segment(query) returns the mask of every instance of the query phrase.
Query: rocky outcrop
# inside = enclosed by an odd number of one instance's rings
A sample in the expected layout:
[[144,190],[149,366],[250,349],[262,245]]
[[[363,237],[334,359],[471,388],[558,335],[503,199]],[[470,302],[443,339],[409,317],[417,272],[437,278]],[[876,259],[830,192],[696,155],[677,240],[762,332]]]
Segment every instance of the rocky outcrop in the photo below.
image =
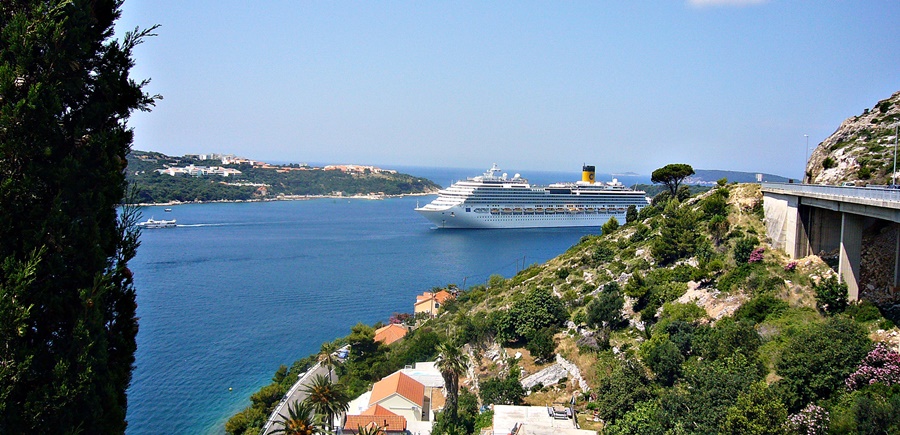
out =
[[880,101],[870,109],[865,109],[862,114],[845,120],[837,130],[815,148],[808,162],[806,170],[809,178],[805,180],[814,184],[837,185],[846,182],[854,182],[860,184],[890,184],[893,171],[894,157],[894,145],[897,139],[896,129],[900,121],[900,92],[896,92],[890,98]]

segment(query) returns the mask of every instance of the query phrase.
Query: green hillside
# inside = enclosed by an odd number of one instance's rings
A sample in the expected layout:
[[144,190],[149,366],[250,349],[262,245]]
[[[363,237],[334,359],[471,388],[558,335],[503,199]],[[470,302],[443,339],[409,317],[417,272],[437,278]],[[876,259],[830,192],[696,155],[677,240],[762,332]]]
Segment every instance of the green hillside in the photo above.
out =
[[[341,194],[349,196],[374,194],[395,195],[436,192],[439,187],[430,180],[401,173],[379,172],[348,173],[336,170],[323,170],[319,168],[301,168],[297,165],[258,167],[245,163],[224,165],[218,160],[198,160],[187,156],[175,157],[153,152],[133,151],[128,156],[127,178],[137,189],[135,203],[153,203],[231,200],[252,200],[275,199],[282,195],[309,195],[313,196]],[[213,175],[159,174],[157,170],[173,167],[184,167],[188,165],[221,167],[238,170],[241,174],[227,176]]]
[[[816,256],[792,261],[766,244],[762,216],[762,201],[758,185],[726,185],[680,202],[662,202],[642,210],[638,219],[603,235],[587,236],[563,254],[543,265],[532,265],[509,279],[493,275],[488,283],[460,291],[456,299],[444,305],[436,319],[410,317],[404,321],[415,328],[405,339],[386,347],[372,341],[374,328],[362,324],[333,344],[351,344],[350,358],[339,367],[340,385],[354,397],[382,377],[406,364],[436,358],[441,342],[467,351],[478,379],[463,378],[458,418],[439,416],[434,433],[474,433],[490,419],[478,413],[478,404],[529,404],[542,406],[575,399],[581,427],[611,434],[728,433],[898,433],[900,421],[900,355],[872,343],[883,340],[896,350],[898,330],[869,302],[846,304],[846,289],[836,281],[836,273]],[[579,368],[586,392],[573,376],[523,389],[520,380],[554,363],[556,353]],[[260,421],[272,404],[255,395],[251,406],[228,422],[231,433],[241,433]],[[299,362],[269,388],[280,391],[291,386],[290,374],[304,369],[312,358]]]

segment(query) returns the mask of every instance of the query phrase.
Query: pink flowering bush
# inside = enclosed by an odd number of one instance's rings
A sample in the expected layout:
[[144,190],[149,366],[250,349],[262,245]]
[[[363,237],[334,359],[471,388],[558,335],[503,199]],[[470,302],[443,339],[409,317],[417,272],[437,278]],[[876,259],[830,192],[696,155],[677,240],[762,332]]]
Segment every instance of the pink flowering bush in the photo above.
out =
[[819,435],[827,433],[829,421],[829,413],[823,408],[814,404],[810,404],[797,413],[789,415],[785,425],[787,430],[792,433],[807,435]]
[[765,248],[760,247],[753,250],[750,255],[748,261],[748,263],[752,263],[761,262],[763,259],[763,253],[765,252]]
[[784,266],[784,270],[788,272],[792,272],[795,271],[796,268],[798,263],[795,261],[791,261]]
[[846,379],[845,384],[850,391],[856,390],[866,385],[881,383],[888,386],[900,384],[900,354],[890,349],[883,343],[877,343],[874,347],[862,361],[858,369]]

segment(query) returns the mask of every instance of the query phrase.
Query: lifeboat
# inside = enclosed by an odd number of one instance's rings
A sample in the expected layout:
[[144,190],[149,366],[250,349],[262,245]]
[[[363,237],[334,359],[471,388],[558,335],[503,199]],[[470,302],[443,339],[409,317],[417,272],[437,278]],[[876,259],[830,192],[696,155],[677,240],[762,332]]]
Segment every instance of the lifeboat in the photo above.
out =
[[492,208],[490,211],[491,214],[498,214],[500,213],[500,209],[496,208]]
[[548,214],[553,214],[555,213],[555,209],[553,208],[549,208],[549,207],[545,209],[545,213]]
[[544,213],[544,209],[542,207],[538,207],[534,209],[535,214],[536,213]]
[[501,211],[506,214],[512,213],[512,208],[510,208],[506,207],[508,208],[503,208]]
[[586,213],[591,213],[591,214],[596,212],[596,209],[592,207],[588,207],[587,209],[586,207]]
[[525,208],[524,210],[525,214],[533,214],[535,213],[535,209],[533,208]]

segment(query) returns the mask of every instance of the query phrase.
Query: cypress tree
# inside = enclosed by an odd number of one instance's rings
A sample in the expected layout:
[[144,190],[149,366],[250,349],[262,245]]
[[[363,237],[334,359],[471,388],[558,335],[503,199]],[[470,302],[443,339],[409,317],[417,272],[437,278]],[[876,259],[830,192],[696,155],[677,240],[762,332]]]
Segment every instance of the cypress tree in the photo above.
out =
[[131,379],[138,326],[133,281],[126,264],[134,257],[138,244],[134,210],[117,211],[127,189],[124,174],[133,134],[126,121],[134,110],[149,110],[158,96],[149,96],[142,90],[147,81],[136,82],[129,77],[133,49],[154,29],[130,31],[121,41],[113,39],[113,25],[120,15],[121,0],[11,0],[0,3],[0,433],[124,433],[126,425],[126,391]]

